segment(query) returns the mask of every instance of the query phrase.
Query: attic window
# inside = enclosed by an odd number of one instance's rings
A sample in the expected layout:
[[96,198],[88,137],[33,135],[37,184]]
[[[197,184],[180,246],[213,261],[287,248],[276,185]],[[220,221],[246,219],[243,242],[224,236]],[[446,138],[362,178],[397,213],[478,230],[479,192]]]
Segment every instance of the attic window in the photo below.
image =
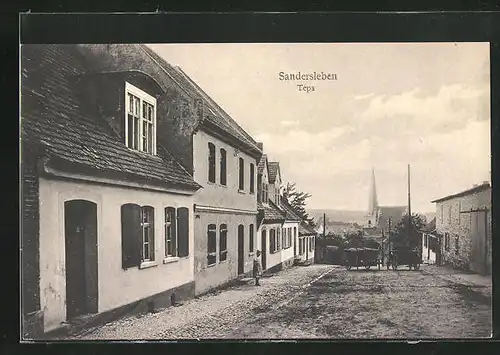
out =
[[151,154],[156,155],[156,99],[138,88],[127,82],[125,84],[125,102],[126,106],[125,123],[125,142],[126,146],[132,149],[145,152]]

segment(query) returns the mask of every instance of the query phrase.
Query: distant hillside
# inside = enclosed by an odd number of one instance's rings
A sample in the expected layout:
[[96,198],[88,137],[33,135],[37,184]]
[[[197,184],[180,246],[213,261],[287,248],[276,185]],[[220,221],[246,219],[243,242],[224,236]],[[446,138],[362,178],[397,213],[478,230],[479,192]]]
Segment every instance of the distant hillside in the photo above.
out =
[[[334,209],[311,209],[306,212],[317,221],[322,220],[324,212],[325,213],[330,224],[336,224],[333,222],[356,223],[363,226],[366,211],[336,210]],[[434,211],[429,213],[422,213],[426,218],[427,222],[430,222],[435,216]]]
[[323,218],[323,214],[325,213],[329,221],[357,223],[361,225],[364,223],[364,219],[366,212],[362,211],[337,210],[331,209],[312,209],[307,211],[310,216],[314,217],[315,220],[319,220]]

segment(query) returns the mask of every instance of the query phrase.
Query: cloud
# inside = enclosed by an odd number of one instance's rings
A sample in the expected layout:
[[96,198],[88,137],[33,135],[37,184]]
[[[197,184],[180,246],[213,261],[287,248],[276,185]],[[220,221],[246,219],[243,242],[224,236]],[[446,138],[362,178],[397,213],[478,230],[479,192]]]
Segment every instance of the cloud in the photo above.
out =
[[286,132],[276,134],[268,133],[261,134],[256,136],[256,140],[264,142],[264,149],[269,152],[271,152],[275,155],[280,156],[292,153],[304,153],[310,156],[324,155],[333,141],[347,131],[348,127],[332,127],[334,128],[317,133],[313,133],[299,129],[292,129]]
[[370,94],[363,95],[359,95],[353,96],[353,99],[356,100],[365,100],[374,96],[376,94],[372,93],[368,93]]
[[489,119],[489,86],[471,86],[455,84],[441,87],[436,95],[430,96],[418,88],[395,95],[379,95],[372,98],[367,108],[361,113],[360,117],[364,124],[383,121],[388,125],[397,120],[403,121],[394,124],[403,125],[406,131],[421,132],[429,132],[435,129],[449,130],[463,128],[469,121]]
[[282,126],[289,127],[298,126],[299,124],[300,123],[296,120],[283,120],[279,122]]

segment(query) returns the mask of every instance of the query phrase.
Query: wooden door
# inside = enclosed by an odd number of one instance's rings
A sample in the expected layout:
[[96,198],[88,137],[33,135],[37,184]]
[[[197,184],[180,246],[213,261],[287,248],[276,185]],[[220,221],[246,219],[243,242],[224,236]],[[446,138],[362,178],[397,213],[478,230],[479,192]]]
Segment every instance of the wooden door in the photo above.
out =
[[267,252],[267,236],[265,228],[261,233],[261,259],[262,269],[265,270],[266,270]]
[[487,256],[486,249],[487,251],[486,238],[486,211],[475,211],[471,213],[471,250],[470,269],[476,272],[481,273],[486,273],[486,262]]
[[239,224],[238,229],[238,275],[243,274],[244,272],[244,226]]
[[97,276],[97,211],[96,204],[88,201],[80,200],[73,200],[65,203],[65,257],[66,279],[66,311],[67,319],[71,319],[80,315],[97,312],[98,283]]

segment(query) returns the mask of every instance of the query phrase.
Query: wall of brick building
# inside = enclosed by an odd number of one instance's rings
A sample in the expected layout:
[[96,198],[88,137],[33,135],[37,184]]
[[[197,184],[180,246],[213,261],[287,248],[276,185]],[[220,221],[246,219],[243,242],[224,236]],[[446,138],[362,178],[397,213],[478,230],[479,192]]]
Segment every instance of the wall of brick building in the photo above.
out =
[[[465,212],[484,208],[488,209],[486,217],[487,219],[486,245],[487,253],[491,255],[491,188],[464,196],[454,198],[436,203],[436,231],[442,235],[442,250],[443,262],[468,270],[471,266],[471,249],[472,245],[471,232],[471,214]],[[445,235],[449,234],[449,248],[445,248]],[[491,257],[484,261],[490,269],[491,267]],[[458,236],[458,253],[456,248],[455,241],[455,236]]]
[[40,286],[39,249],[39,176],[37,166],[37,159],[38,155],[37,148],[23,141],[21,149],[21,196],[22,210],[21,233],[21,299],[22,321],[22,338],[35,338],[43,333],[43,314],[40,310]]
[[22,187],[21,191],[22,197],[22,256],[22,304],[23,314],[27,314],[36,311],[40,309],[39,278],[39,184],[37,166],[37,156],[34,150],[36,148],[23,143],[22,150]]

